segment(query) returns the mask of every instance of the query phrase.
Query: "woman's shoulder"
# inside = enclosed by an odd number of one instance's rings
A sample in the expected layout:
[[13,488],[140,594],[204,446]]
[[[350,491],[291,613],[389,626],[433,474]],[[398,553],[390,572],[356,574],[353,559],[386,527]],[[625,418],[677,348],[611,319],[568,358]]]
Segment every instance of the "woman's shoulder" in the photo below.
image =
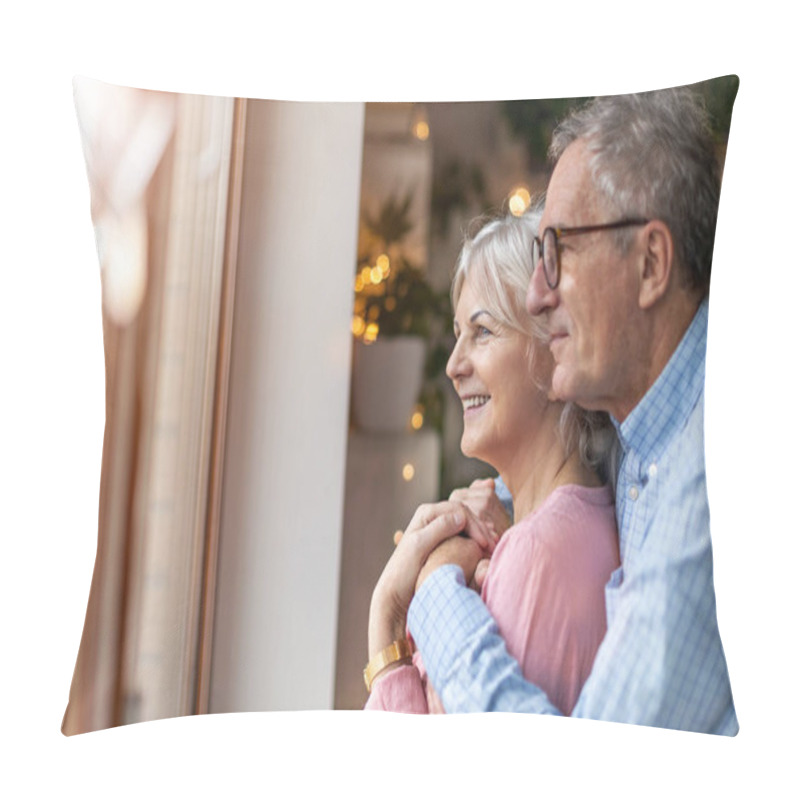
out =
[[586,506],[604,508],[614,508],[615,499],[613,491],[610,485],[606,484],[599,486],[587,486],[571,483],[557,487],[549,496],[541,508],[551,504],[566,507],[579,507]]
[[493,554],[484,588],[488,591],[499,585],[518,580],[529,586],[532,582],[551,587],[562,582],[564,575],[570,576],[564,587],[574,580],[605,583],[611,573],[619,564],[619,548],[613,494],[610,489],[566,486],[558,489],[537,509],[507,530]]
[[614,497],[611,488],[607,486],[597,487],[588,487],[575,484],[568,484],[555,489],[542,505],[513,526],[506,534],[520,540],[527,540],[545,546],[559,547],[574,543],[575,539],[586,540],[617,539]]

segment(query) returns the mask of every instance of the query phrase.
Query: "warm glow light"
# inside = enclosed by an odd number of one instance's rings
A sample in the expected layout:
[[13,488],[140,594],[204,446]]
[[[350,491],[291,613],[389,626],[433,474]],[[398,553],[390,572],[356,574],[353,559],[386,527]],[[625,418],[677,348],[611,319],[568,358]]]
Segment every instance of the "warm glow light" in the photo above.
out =
[[364,282],[360,275],[356,277],[355,284],[355,293],[359,293],[363,290],[364,286]]
[[415,474],[415,470],[414,466],[410,463],[406,463],[403,467],[402,472],[403,477],[405,481],[411,481]]
[[517,188],[509,199],[509,209],[512,214],[516,216],[521,216],[529,206],[531,198],[529,192],[523,187]]
[[380,267],[376,266],[371,269],[370,275],[370,279],[373,284],[378,284],[383,280],[383,275]]
[[364,266],[361,271],[360,276],[362,280],[365,284],[371,280],[371,275],[372,269],[368,266]]
[[428,139],[429,135],[429,128],[428,123],[422,120],[415,123],[413,127],[413,134],[418,140],[424,141]]
[[379,331],[379,327],[377,323],[373,322],[367,324],[365,329],[363,341],[367,344],[374,342],[377,337]]
[[422,427],[424,419],[423,414],[419,411],[415,411],[411,418],[411,425],[414,430],[418,430]]
[[366,328],[366,324],[362,317],[354,316],[352,322],[352,333],[357,337],[361,337],[364,333]]
[[383,277],[387,277],[390,271],[390,261],[388,255],[382,254],[378,256],[376,261],[376,265],[380,270],[383,276]]

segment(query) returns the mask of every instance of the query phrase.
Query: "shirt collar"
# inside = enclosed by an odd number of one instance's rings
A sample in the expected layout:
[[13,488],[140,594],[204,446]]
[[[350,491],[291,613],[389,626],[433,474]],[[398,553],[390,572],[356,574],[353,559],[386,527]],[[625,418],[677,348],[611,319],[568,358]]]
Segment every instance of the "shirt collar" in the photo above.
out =
[[690,413],[696,405],[704,387],[708,313],[708,298],[702,302],[683,338],[660,375],[641,400],[621,424],[612,418],[624,450],[631,449],[645,457],[650,456],[657,457],[671,439],[673,434],[682,429]]

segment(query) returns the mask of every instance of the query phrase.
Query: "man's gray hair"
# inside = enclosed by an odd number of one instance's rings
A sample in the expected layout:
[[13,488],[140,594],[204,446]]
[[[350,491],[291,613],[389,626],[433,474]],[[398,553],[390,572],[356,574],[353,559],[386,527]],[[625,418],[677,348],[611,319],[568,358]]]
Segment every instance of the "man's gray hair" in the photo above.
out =
[[[720,190],[721,174],[707,115],[700,97],[688,87],[597,98],[570,114],[554,131],[549,157],[556,161],[570,144],[579,139],[585,141],[591,154],[590,163],[595,186],[619,217],[642,216],[663,221],[672,232],[677,263],[683,272],[685,288],[708,293]],[[619,247],[626,247],[634,233],[629,229],[617,231]],[[574,224],[592,224],[609,220],[580,220]]]

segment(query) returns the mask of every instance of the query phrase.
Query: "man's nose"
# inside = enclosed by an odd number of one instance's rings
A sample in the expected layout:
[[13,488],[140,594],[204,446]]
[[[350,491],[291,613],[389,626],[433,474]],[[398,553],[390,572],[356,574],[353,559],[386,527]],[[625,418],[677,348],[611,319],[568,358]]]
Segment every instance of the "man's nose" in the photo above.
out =
[[546,282],[544,275],[544,268],[541,257],[536,264],[530,278],[526,294],[526,310],[533,316],[537,316],[549,308],[553,308],[557,303],[557,290],[550,289]]

